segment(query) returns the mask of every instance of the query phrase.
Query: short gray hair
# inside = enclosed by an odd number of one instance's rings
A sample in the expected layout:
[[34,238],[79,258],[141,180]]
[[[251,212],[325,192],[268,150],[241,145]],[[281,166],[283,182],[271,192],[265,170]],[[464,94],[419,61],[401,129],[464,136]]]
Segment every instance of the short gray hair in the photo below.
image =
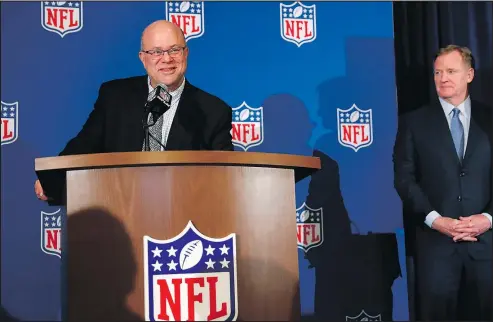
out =
[[474,58],[471,51],[468,47],[463,46],[453,45],[452,44],[445,47],[439,49],[435,56],[434,62],[439,56],[443,55],[456,51],[461,55],[463,59],[465,64],[469,67],[474,69],[475,65]]

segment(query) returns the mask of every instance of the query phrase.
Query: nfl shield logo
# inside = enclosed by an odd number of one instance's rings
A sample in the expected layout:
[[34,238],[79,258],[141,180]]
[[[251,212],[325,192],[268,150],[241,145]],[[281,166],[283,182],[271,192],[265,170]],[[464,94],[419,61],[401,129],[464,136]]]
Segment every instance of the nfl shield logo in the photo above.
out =
[[18,137],[18,102],[10,103],[6,103],[2,101],[1,104],[1,126],[0,130],[1,140],[1,145],[10,144],[16,141]]
[[306,43],[313,42],[316,38],[316,8],[315,4],[309,6],[305,5],[300,2],[295,2],[289,5],[280,4],[280,21],[281,35],[284,40],[294,43],[299,47]]
[[298,248],[302,250],[306,253],[312,248],[320,246],[323,242],[323,208],[314,209],[310,208],[304,202],[303,205],[296,209],[297,237]]
[[56,210],[58,211],[52,213],[48,213],[41,211],[41,248],[43,252],[49,255],[53,255],[61,258],[61,224],[62,218],[61,209]]
[[368,315],[363,309],[360,314],[358,316],[352,317],[346,316],[346,321],[382,321],[381,318],[381,314],[374,316]]
[[189,222],[185,229],[177,236],[168,240],[158,240],[144,235],[144,261],[145,315],[146,321],[204,321],[208,320],[227,321],[236,320],[238,313],[236,247],[236,237],[234,233],[219,239],[208,237],[202,234]]
[[337,111],[338,133],[338,139],[340,144],[346,147],[352,148],[356,152],[361,148],[370,146],[373,141],[372,110],[371,109],[365,110],[359,109],[354,103],[351,108],[344,110],[338,108]]
[[185,36],[186,42],[190,39],[197,38],[203,35],[205,26],[204,21],[204,2],[192,1],[166,1],[166,20],[173,22],[175,24],[181,28]]
[[233,145],[243,149],[245,151],[252,147],[260,145],[263,141],[263,107],[253,108],[247,105],[245,101],[239,106],[233,109],[232,133],[232,141]]
[[77,32],[83,28],[83,1],[72,1],[68,2],[64,1],[45,1],[41,3],[41,23],[43,28],[48,31],[56,33],[62,37],[68,34]]

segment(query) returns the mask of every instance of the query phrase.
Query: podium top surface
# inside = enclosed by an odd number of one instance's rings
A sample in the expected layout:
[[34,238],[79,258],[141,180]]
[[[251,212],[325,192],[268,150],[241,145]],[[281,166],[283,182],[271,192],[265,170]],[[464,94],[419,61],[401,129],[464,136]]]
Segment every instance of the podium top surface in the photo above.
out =
[[118,167],[138,166],[197,165],[251,166],[260,167],[258,166],[294,169],[296,173],[296,182],[321,168],[321,163],[320,159],[316,157],[286,154],[232,151],[167,151],[165,152],[126,152],[112,153],[90,154],[35,158],[35,169],[36,173],[48,171],[63,171]]

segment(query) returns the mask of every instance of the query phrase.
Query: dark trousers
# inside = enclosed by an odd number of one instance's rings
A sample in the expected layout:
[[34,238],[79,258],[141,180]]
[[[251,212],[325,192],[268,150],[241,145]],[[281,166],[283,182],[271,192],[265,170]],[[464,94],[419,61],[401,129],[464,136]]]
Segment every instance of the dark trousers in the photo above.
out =
[[419,249],[416,263],[417,291],[416,298],[418,302],[418,320],[433,321],[441,321],[474,320],[489,321],[493,320],[492,293],[492,286],[493,268],[491,259],[485,260],[475,260],[468,253],[467,246],[464,242],[456,245],[454,253],[446,255]]

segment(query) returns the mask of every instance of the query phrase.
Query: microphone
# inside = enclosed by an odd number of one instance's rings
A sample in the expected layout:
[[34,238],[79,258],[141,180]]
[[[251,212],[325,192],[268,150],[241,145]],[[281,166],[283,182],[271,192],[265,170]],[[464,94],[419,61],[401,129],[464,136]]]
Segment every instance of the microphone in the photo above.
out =
[[[143,118],[142,121],[143,127],[145,134],[145,151],[150,151],[149,139],[150,137],[156,141],[161,146],[165,149],[165,146],[151,134],[149,132],[149,127],[153,126],[157,121],[171,106],[171,101],[172,97],[168,90],[166,85],[162,84],[158,84],[149,94],[145,105]],[[152,114],[152,118],[150,117]]]

